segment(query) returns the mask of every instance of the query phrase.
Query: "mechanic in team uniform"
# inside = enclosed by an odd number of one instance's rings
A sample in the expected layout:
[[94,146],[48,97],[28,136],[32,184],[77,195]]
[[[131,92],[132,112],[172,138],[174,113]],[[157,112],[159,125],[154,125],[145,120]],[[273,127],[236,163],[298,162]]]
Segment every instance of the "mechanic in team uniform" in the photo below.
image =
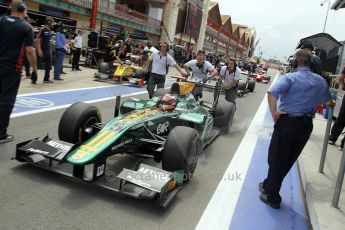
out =
[[24,49],[30,64],[33,69],[32,76],[37,78],[37,72],[36,55],[33,46],[34,39],[33,28],[23,19],[26,15],[26,6],[20,1],[13,0],[11,7],[11,15],[0,17],[0,143],[10,142],[14,140],[14,136],[7,133],[7,129],[10,121],[10,115],[13,109],[21,78],[22,62],[24,51]]
[[45,63],[45,73],[43,81],[43,83],[52,83],[54,82],[50,80],[50,72],[52,63],[51,58],[51,46],[50,42],[51,38],[51,29],[54,25],[54,21],[51,17],[47,17],[45,20],[45,26],[42,27],[39,33],[39,38],[37,39],[37,43],[38,55],[42,58],[44,63]]
[[[313,128],[312,117],[316,107],[320,103],[333,104],[327,83],[322,77],[312,72],[310,68],[312,59],[312,54],[309,50],[301,49],[296,52],[295,56],[298,66],[295,72],[289,73],[280,79],[268,89],[268,102],[272,117],[275,124],[268,152],[268,163],[269,167],[267,177],[263,182],[259,183],[259,189],[261,193],[260,200],[273,208],[280,209],[281,197],[279,193],[283,180],[295,162],[302,151],[310,136]],[[277,101],[281,101],[277,109]]]
[[225,99],[229,102],[236,104],[235,100],[237,96],[238,86],[238,82],[241,78],[241,71],[239,67],[237,67],[235,59],[230,58],[227,62],[226,65],[221,68],[220,73],[220,77],[223,82],[221,89],[224,89],[225,97]]
[[[345,126],[345,97],[343,97],[342,103],[336,120],[335,121],[332,127],[331,132],[329,138],[329,144],[334,145],[338,138],[342,132]],[[339,89],[345,90],[345,66],[342,71],[339,75],[338,79],[339,85]],[[341,140],[341,143],[338,149],[342,151],[344,147],[345,137]]]
[[150,100],[152,98],[154,94],[154,90],[157,84],[157,88],[164,88],[165,81],[166,79],[166,75],[168,71],[168,66],[173,66],[183,75],[182,71],[176,63],[174,59],[168,54],[169,46],[167,42],[163,42],[160,47],[160,51],[152,54],[149,59],[146,63],[144,67],[145,70],[148,70],[148,68],[152,61],[152,71],[150,75],[149,81],[147,85],[147,88],[149,95]]
[[[210,79],[218,74],[217,70],[214,68],[210,62],[205,60],[205,54],[201,51],[199,51],[196,57],[196,59],[191,60],[184,64],[183,66],[189,76],[191,71],[192,71],[192,77],[196,77],[205,81],[207,80],[207,74],[210,73]],[[202,97],[203,87],[199,86],[196,86],[193,91],[193,94],[196,99],[197,100]]]

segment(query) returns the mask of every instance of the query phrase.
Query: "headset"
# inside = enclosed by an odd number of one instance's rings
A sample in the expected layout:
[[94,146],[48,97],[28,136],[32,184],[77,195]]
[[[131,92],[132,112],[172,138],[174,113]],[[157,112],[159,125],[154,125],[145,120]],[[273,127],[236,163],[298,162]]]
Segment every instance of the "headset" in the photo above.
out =
[[290,68],[291,67],[294,68],[294,69],[298,67],[298,62],[294,54],[292,57],[291,55],[288,59]]
[[162,46],[164,44],[167,46],[166,51],[167,53],[170,49],[169,44],[167,42],[163,42],[159,45]]
[[23,1],[13,1],[11,6],[9,8],[10,12],[11,11],[13,6],[17,7],[16,8],[16,11],[19,12],[24,12],[27,8]]

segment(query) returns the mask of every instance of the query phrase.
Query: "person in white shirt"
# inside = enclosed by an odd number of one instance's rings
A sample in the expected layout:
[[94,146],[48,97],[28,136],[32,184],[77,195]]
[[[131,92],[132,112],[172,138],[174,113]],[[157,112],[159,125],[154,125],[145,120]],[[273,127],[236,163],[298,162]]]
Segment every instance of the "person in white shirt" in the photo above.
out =
[[152,54],[149,58],[144,67],[145,70],[149,70],[147,69],[152,61],[152,68],[148,84],[147,83],[147,88],[149,95],[150,100],[153,96],[155,87],[160,88],[164,88],[165,81],[167,72],[168,72],[168,66],[173,66],[183,75],[180,68],[179,67],[171,56],[167,53],[168,51],[169,46],[167,42],[163,42],[160,46],[160,51]]
[[151,42],[147,42],[146,46],[145,46],[143,51],[145,51],[152,54],[153,53],[159,52],[159,50],[157,50],[154,46],[153,47]]
[[74,52],[73,56],[72,65],[72,72],[73,70],[77,70],[81,71],[80,67],[79,69],[80,54],[81,56],[82,41],[83,31],[81,30],[78,31],[78,35],[75,39],[73,45]]
[[235,104],[235,100],[237,96],[238,86],[238,82],[241,78],[241,72],[240,68],[237,67],[235,59],[229,58],[226,64],[226,65],[221,68],[220,73],[220,77],[223,82],[220,89],[224,89],[225,97],[226,100]]
[[[205,60],[205,54],[201,51],[199,51],[196,57],[196,59],[191,60],[183,65],[183,66],[189,76],[191,71],[192,71],[192,76],[200,79],[204,81],[207,80],[207,74],[211,73],[210,74],[211,78],[217,75],[218,73],[217,71],[210,62]],[[193,94],[196,100],[197,100],[202,97],[203,87],[197,86],[193,89]]]
[[[160,51],[158,50],[153,46],[152,47],[152,43],[148,41],[146,44],[146,45],[143,50],[144,51],[143,56],[144,54],[144,60],[148,60],[150,56],[154,53],[156,53]],[[147,84],[149,80],[152,68],[152,61],[151,63],[148,67],[148,69],[147,73],[145,77],[145,84]]]

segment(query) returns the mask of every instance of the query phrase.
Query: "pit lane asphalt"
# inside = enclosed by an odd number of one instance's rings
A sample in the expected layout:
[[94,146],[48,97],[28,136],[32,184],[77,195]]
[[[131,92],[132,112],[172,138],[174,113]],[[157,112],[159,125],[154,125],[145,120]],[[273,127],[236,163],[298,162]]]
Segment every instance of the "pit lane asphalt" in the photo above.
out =
[[[132,229],[194,229],[224,173],[244,135],[260,104],[269,85],[257,83],[254,93],[249,93],[244,97],[237,99],[237,105],[233,125],[230,130],[229,134],[219,136],[211,145],[207,147],[199,158],[198,165],[194,174],[193,180],[186,184],[171,205],[165,210],[155,207],[146,202],[101,190],[82,183],[75,182],[64,177],[29,165],[20,163],[9,159],[15,155],[15,144],[35,137],[44,137],[48,131],[51,137],[57,138],[57,129],[59,121],[64,109],[23,116],[11,119],[10,132],[16,135],[16,142],[0,145],[0,229]],[[112,118],[114,101],[105,101],[94,104],[100,108],[104,122]],[[130,156],[116,156],[111,159],[113,165],[120,167],[129,166],[135,159]],[[229,183],[235,178],[236,172],[232,172],[233,175],[228,175]],[[268,75],[275,76],[272,70]],[[138,96],[146,98],[147,94]],[[238,179],[245,179],[239,175]],[[220,100],[224,100],[223,95]]]

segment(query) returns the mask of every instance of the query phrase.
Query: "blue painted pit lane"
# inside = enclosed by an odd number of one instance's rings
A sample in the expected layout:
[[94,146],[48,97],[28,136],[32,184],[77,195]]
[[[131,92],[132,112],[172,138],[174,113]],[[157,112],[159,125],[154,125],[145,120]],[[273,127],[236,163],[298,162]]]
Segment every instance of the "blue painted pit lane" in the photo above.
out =
[[267,161],[267,156],[270,138],[258,138],[255,146],[253,155],[246,175],[244,179],[244,183],[235,209],[229,229],[235,230],[238,229],[244,230],[257,229],[292,229],[305,230],[309,229],[308,218],[305,213],[301,188],[299,182],[298,167],[294,165],[284,180],[280,193],[282,199],[281,208],[278,210],[272,208],[261,202],[259,199],[258,183],[266,177],[268,168]]
[[[293,166],[289,173],[285,178],[280,193],[282,199],[281,208],[278,210],[271,208],[259,200],[258,184],[267,176],[268,167],[267,158],[269,145],[273,128],[273,121],[268,106],[266,96],[263,100],[257,112],[239,146],[215,192],[196,227],[197,230],[220,229],[238,229],[242,230],[263,229],[267,230],[284,229],[297,229],[299,230],[310,229],[309,220],[305,210],[304,194],[301,186],[299,173],[296,165]],[[229,175],[239,175],[241,177],[229,179]],[[276,75],[275,81],[280,76]]]
[[[147,92],[146,87],[136,87],[121,85],[113,85],[109,86],[89,88],[69,90],[50,92],[39,93],[20,95],[17,96],[15,106],[13,111],[11,117],[15,117],[58,109],[65,108],[72,104],[76,102],[96,102],[109,100],[113,99],[117,96],[132,96],[140,94],[143,94]],[[167,81],[164,87],[170,87],[174,81]]]

